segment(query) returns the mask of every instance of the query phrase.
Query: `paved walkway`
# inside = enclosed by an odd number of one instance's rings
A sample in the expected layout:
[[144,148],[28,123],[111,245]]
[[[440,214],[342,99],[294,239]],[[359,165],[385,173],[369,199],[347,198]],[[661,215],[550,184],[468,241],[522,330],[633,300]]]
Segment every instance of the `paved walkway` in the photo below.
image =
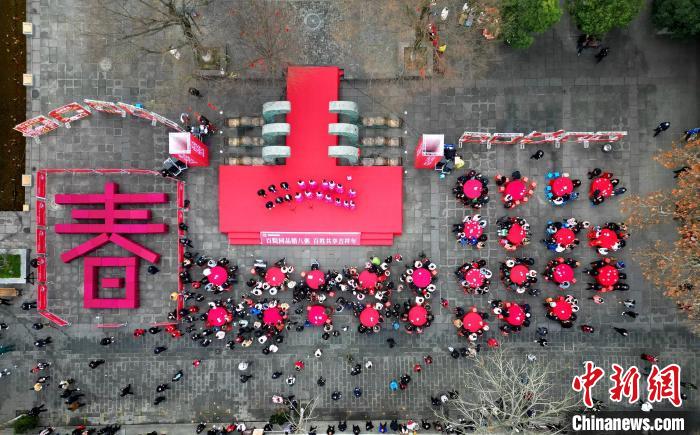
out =
[[[37,317],[14,308],[0,307],[0,319],[12,324],[1,340],[16,343],[21,351],[0,357],[0,368],[16,366],[11,377],[0,379],[2,391],[10,392],[0,397],[0,416],[8,419],[33,404],[46,403],[52,409],[47,419],[57,424],[117,421],[128,423],[192,422],[198,420],[263,419],[275,411],[269,399],[274,393],[295,394],[304,400],[320,394],[319,414],[326,418],[384,418],[431,415],[429,395],[467,382],[461,369],[470,362],[450,359],[444,348],[458,344],[449,313],[439,310],[434,326],[422,338],[388,331],[372,338],[348,331],[326,342],[316,332],[290,333],[278,354],[263,358],[258,348],[223,350],[219,342],[204,350],[186,339],[174,342],[155,335],[133,340],[129,329],[162,319],[170,308],[163,302],[175,284],[174,243],[160,240],[154,243],[164,255],[160,275],[145,278],[141,309],[131,312],[79,312],[80,279],[73,268],[57,267],[52,276],[74,326],[65,330],[32,331],[29,326]],[[630,192],[646,192],[673,183],[671,175],[648,159],[651,154],[700,120],[698,101],[698,45],[671,42],[655,37],[650,29],[648,8],[629,30],[613,32],[606,42],[612,47],[610,56],[597,66],[590,53],[575,57],[575,30],[566,18],[523,53],[499,47],[488,60],[487,73],[472,74],[467,61],[459,80],[377,81],[362,77],[341,83],[341,98],[357,101],[365,114],[403,113],[409,154],[420,133],[441,132],[454,142],[462,131],[628,130],[629,136],[611,155],[573,145],[550,151],[539,163],[529,160],[530,150],[472,147],[460,151],[470,167],[492,175],[517,169],[542,184],[546,171],[557,169],[581,178],[596,165],[616,173]],[[371,255],[388,255],[399,251],[408,259],[423,251],[441,267],[440,295],[454,304],[486,306],[488,297],[465,297],[451,276],[451,269],[468,258],[482,256],[494,270],[506,255],[496,244],[494,221],[501,215],[519,213],[530,221],[537,241],[548,219],[572,216],[598,223],[620,219],[615,199],[593,209],[584,199],[559,210],[544,202],[540,190],[528,205],[508,213],[494,199],[483,213],[489,219],[489,246],[478,254],[457,246],[448,229],[466,213],[449,194],[455,178],[440,180],[431,172],[413,170],[406,155],[404,233],[391,249],[345,248],[231,247],[217,229],[216,190],[217,166],[234,153],[216,136],[211,144],[213,167],[189,172],[187,194],[194,204],[187,217],[197,251],[228,256],[246,270],[258,256],[271,260],[284,256],[299,269],[317,258],[328,269],[361,264]],[[78,1],[30,0],[30,17],[36,28],[30,44],[30,69],[36,76],[27,115],[44,114],[61,104],[85,98],[141,102],[173,119],[186,110],[200,111],[214,121],[222,118],[206,104],[210,103],[227,116],[256,113],[265,101],[280,99],[284,83],[227,81],[195,83],[205,96],[200,101],[186,95],[187,84],[176,86],[180,66],[168,57],[152,56],[123,60],[101,46],[99,40],[76,34],[89,11],[78,7]],[[629,252],[646,241],[664,237],[664,228],[633,234],[628,247],[621,255],[629,266],[630,294],[609,294],[605,306],[592,305],[582,283],[570,290],[583,301],[578,324],[587,323],[597,326],[597,334],[583,335],[577,330],[561,331],[545,319],[538,298],[523,297],[533,305],[533,327],[503,341],[522,358],[531,352],[562,370],[562,390],[585,358],[604,366],[640,364],[640,352],[658,353],[664,362],[679,362],[689,380],[698,383],[698,339],[690,334],[672,303],[644,282]],[[44,167],[123,167],[160,168],[167,144],[165,132],[144,122],[98,115],[28,144],[27,172]],[[29,391],[34,381],[27,371],[37,358],[53,361],[52,380],[74,377],[86,393],[88,406],[73,414],[64,411],[54,384],[39,394]],[[0,234],[3,249],[32,246],[32,214],[0,215]],[[417,377],[407,392],[389,393],[388,380],[407,371],[428,352],[436,358],[434,366]],[[180,367],[187,372],[185,379],[167,394],[168,401],[159,407],[151,405],[157,383],[166,381]],[[305,358],[308,366],[293,388],[268,378],[273,370],[291,371],[293,360]],[[352,378],[344,358],[349,354],[374,361],[374,369]],[[243,359],[254,361],[256,378],[240,385],[235,368]],[[124,182],[124,191],[158,189],[162,181],[135,178]],[[621,317],[620,298],[635,297],[641,315],[633,320]],[[522,253],[536,258],[539,272],[551,255],[535,240]],[[549,349],[534,345],[536,325],[550,326]],[[53,336],[56,343],[44,352],[32,348],[33,337]],[[661,120],[671,121],[672,129],[654,140],[650,131]],[[127,321],[124,330],[97,331],[95,323]],[[118,388],[131,381],[137,396],[119,400]],[[61,190],[84,189],[90,180],[66,180]],[[336,318],[336,326],[354,328],[354,319],[344,312]],[[594,259],[592,251],[582,246],[573,255],[584,263]],[[96,343],[105,334],[114,334],[118,341],[107,350]],[[109,361],[104,367],[89,371],[87,361],[101,356]],[[626,340],[615,333],[611,326],[623,326],[632,332]],[[351,389],[358,384],[365,392],[362,401],[352,398]],[[171,348],[157,358],[150,350],[160,343]],[[335,388],[345,392],[342,401],[331,402],[330,394]],[[319,375],[330,379],[324,390],[314,386]],[[543,296],[555,294],[552,284],[542,283]],[[499,284],[491,297],[510,298]],[[310,357],[318,346],[326,352],[320,361]],[[389,352],[384,341],[394,336],[398,346]],[[313,11],[322,2],[296,2]],[[195,357],[205,361],[196,371],[190,366]],[[691,395],[688,406],[698,406],[697,396]],[[343,66],[340,57],[324,60]]]

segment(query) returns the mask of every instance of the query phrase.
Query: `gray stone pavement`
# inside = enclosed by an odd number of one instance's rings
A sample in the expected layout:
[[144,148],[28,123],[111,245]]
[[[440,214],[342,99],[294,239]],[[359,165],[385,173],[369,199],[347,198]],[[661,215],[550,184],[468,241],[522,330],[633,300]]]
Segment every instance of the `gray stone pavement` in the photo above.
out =
[[[357,101],[365,114],[404,113],[406,128],[404,232],[391,247],[310,248],[306,247],[231,247],[217,228],[217,167],[236,152],[223,145],[225,135],[211,139],[212,167],[189,171],[186,191],[193,205],[186,218],[197,250],[232,259],[245,271],[257,257],[273,260],[283,256],[301,269],[317,258],[326,269],[361,264],[371,255],[402,253],[407,260],[423,251],[441,266],[440,295],[456,305],[487,307],[488,298],[512,299],[499,283],[489,296],[465,296],[452,276],[453,268],[469,258],[484,257],[493,271],[507,255],[496,243],[495,221],[500,215],[523,215],[532,225],[533,242],[521,252],[535,258],[538,272],[551,256],[538,241],[548,219],[574,216],[597,224],[620,218],[616,199],[594,209],[585,199],[557,209],[543,201],[540,188],[530,203],[508,212],[494,199],[483,212],[489,220],[487,249],[477,252],[456,245],[448,229],[467,212],[450,195],[455,177],[440,181],[432,172],[412,169],[412,148],[421,133],[444,133],[449,141],[456,141],[462,131],[628,130],[629,136],[609,155],[572,144],[550,151],[539,163],[529,160],[530,150],[470,146],[460,151],[468,166],[490,175],[517,170],[543,184],[546,171],[560,169],[584,180],[586,171],[598,166],[613,172],[633,194],[671,185],[672,176],[648,158],[684,130],[699,123],[697,45],[671,42],[652,36],[647,8],[628,30],[615,32],[607,39],[612,54],[597,66],[590,53],[575,57],[576,31],[566,15],[554,29],[539,37],[531,49],[520,53],[494,45],[485,70],[471,70],[467,58],[458,77],[423,81],[376,80],[370,70],[357,69],[356,77],[341,84],[341,98]],[[4,394],[0,399],[0,415],[4,419],[33,404],[47,403],[52,410],[44,420],[57,424],[87,422],[162,423],[265,418],[275,410],[269,399],[274,393],[293,394],[305,400],[320,395],[319,415],[323,418],[399,418],[431,416],[429,395],[467,382],[460,369],[470,362],[451,359],[445,350],[448,345],[463,345],[453,331],[450,314],[436,305],[436,323],[421,337],[388,331],[374,337],[354,333],[355,321],[346,311],[334,317],[337,327],[350,326],[341,336],[324,342],[316,330],[288,334],[279,354],[263,358],[258,347],[228,351],[218,342],[204,350],[187,339],[173,341],[161,335],[132,339],[130,329],[164,319],[172,304],[166,299],[175,286],[174,232],[165,238],[147,237],[137,239],[165,255],[159,275],[142,277],[141,308],[132,312],[80,311],[81,267],[60,265],[54,254],[81,239],[50,234],[51,304],[74,324],[69,329],[34,331],[28,327],[37,317],[14,308],[0,307],[0,318],[13,326],[2,334],[2,342],[15,342],[20,351],[0,357],[0,368],[16,366],[11,376],[0,380]],[[36,30],[29,46],[29,64],[37,85],[29,92],[28,116],[44,113],[61,104],[85,98],[140,102],[174,119],[183,111],[200,111],[216,122],[223,118],[206,105],[212,103],[227,116],[257,113],[263,102],[281,97],[285,84],[256,81],[195,82],[205,98],[192,100],[182,86],[174,87],[181,72],[172,59],[149,56],[120,63],[100,41],[76,34],[90,10],[73,1],[30,0],[29,11]],[[608,294],[606,305],[592,305],[582,280],[569,291],[583,301],[578,323],[596,325],[596,334],[586,335],[576,330],[562,331],[544,317],[540,298],[525,296],[514,299],[533,305],[533,326],[501,341],[521,358],[530,352],[560,368],[563,391],[586,358],[609,370],[610,363],[638,364],[641,351],[659,354],[664,362],[679,362],[690,381],[698,382],[698,339],[690,334],[674,305],[642,279],[630,251],[646,241],[664,237],[666,228],[632,234],[628,247],[618,256],[628,263],[630,294]],[[166,156],[166,132],[138,120],[97,115],[27,144],[28,173],[44,167],[124,167],[156,169]],[[27,371],[38,358],[52,361],[53,382],[73,376],[86,394],[88,406],[72,414],[63,409],[54,384],[39,393],[29,391],[35,379]],[[3,248],[30,247],[33,243],[33,213],[0,215],[0,238]],[[50,182],[50,192],[102,189],[97,176],[55,175]],[[417,376],[407,392],[390,393],[387,382],[407,371],[430,352],[436,362]],[[170,185],[158,178],[110,176],[127,191],[172,190]],[[167,393],[168,401],[155,408],[155,384],[166,381],[178,368],[187,371],[184,380]],[[268,378],[278,368],[288,374],[299,357],[308,364],[293,387]],[[345,356],[374,362],[374,368],[357,377],[350,376]],[[633,320],[621,317],[618,299],[636,298],[640,316]],[[245,384],[238,383],[236,367],[241,360],[253,360],[255,378]],[[533,343],[536,325],[548,325],[550,348],[544,349]],[[317,58],[310,52],[308,63],[345,63],[330,50]],[[33,338],[48,335],[57,342],[45,352],[31,346]],[[173,222],[172,204],[154,210],[156,221]],[[650,130],[661,120],[671,121],[672,129],[654,140]],[[129,321],[126,329],[98,331],[96,323]],[[595,259],[589,247],[580,247],[571,255],[585,263]],[[294,2],[305,11],[321,10],[331,2]],[[119,400],[118,389],[131,381],[137,396]],[[89,371],[87,361],[101,356],[109,361],[104,367]],[[68,210],[58,207],[48,210],[51,220],[63,220]],[[118,342],[106,349],[96,342],[107,334],[116,336]],[[611,326],[622,326],[632,331],[627,339],[615,334]],[[541,284],[543,297],[556,294],[553,284]],[[161,343],[170,349],[157,357],[150,350]],[[354,385],[364,388],[361,401],[351,397]],[[320,374],[330,380],[323,390],[314,384]],[[388,352],[384,340],[394,336],[398,347]],[[329,399],[334,388],[345,394],[339,403]],[[111,69],[100,68],[102,57],[111,57]],[[318,346],[326,352],[318,361],[311,355]],[[205,361],[197,370],[190,365],[195,357]],[[361,39],[348,50],[366,50]],[[691,394],[687,406],[697,407],[697,396]],[[26,299],[33,298],[35,288],[27,285]],[[602,383],[595,395],[606,396]]]

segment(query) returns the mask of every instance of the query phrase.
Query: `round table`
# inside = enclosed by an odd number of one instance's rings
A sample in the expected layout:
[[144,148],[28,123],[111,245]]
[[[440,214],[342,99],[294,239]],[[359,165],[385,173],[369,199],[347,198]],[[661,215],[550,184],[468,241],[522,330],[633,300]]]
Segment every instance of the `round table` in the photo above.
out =
[[307,318],[310,323],[315,326],[319,326],[325,324],[328,319],[328,315],[327,315],[325,307],[320,305],[315,305],[309,307],[307,314]]
[[592,195],[594,191],[598,190],[601,196],[606,197],[611,196],[613,192],[614,188],[609,178],[600,177],[593,180],[590,187],[590,192]]
[[424,268],[419,268],[414,270],[413,276],[413,283],[419,288],[424,288],[428,286],[432,281],[432,274],[428,269]]
[[504,319],[510,326],[521,326],[525,321],[527,317],[525,312],[522,307],[517,304],[512,303],[507,309],[508,315],[506,318],[504,315]]
[[479,313],[475,312],[470,312],[465,314],[462,319],[462,323],[464,328],[471,333],[475,333],[482,329],[484,325],[484,322],[482,317]]
[[479,269],[473,268],[467,271],[464,275],[464,278],[471,288],[476,288],[480,287],[483,283],[485,278]]
[[359,283],[362,289],[374,289],[378,281],[377,275],[367,270],[363,270],[359,275]]
[[312,270],[306,273],[306,282],[308,286],[312,289],[316,290],[325,283],[325,275],[322,271],[318,270]]
[[226,309],[222,307],[214,307],[208,311],[207,316],[207,322],[212,326],[221,326],[229,322],[230,314]]
[[210,272],[207,278],[209,282],[215,285],[220,286],[225,283],[228,278],[228,272],[226,268],[217,265],[217,266],[210,268]]
[[464,233],[467,238],[476,238],[480,237],[483,233],[483,229],[480,224],[476,221],[471,220],[464,223],[463,228]]
[[557,319],[564,321],[568,320],[572,317],[573,311],[571,305],[564,300],[563,296],[555,300],[555,307],[549,307],[549,312],[553,314]]
[[619,272],[614,266],[606,265],[598,269],[598,275],[596,275],[596,280],[601,286],[609,287],[617,283],[619,278]]
[[514,223],[509,230],[506,237],[509,242],[515,245],[521,244],[525,238],[526,232],[524,228],[519,223]]
[[567,228],[560,228],[554,233],[553,238],[555,242],[563,246],[566,246],[572,243],[576,239],[576,234],[571,229]]
[[613,245],[615,245],[619,240],[615,231],[608,229],[602,229],[599,235],[595,239],[597,242],[597,246],[608,249],[612,249]]
[[572,267],[566,264],[561,263],[555,266],[553,270],[553,278],[555,282],[560,284],[566,282],[571,282],[574,278],[574,271]]
[[573,183],[570,178],[561,176],[557,178],[552,179],[549,184],[551,188],[551,191],[554,196],[560,197],[567,194],[571,194],[573,190]]
[[283,320],[283,318],[279,308],[275,307],[273,308],[269,308],[264,310],[263,315],[263,323],[267,325],[273,325]]
[[408,315],[408,319],[411,324],[415,326],[424,326],[427,322],[427,315],[428,313],[426,309],[422,306],[417,305],[412,307],[409,311]]
[[378,311],[374,308],[370,306],[364,308],[360,315],[360,321],[362,325],[369,328],[373,327],[379,323],[380,316]]
[[514,283],[518,285],[524,284],[527,280],[527,275],[529,271],[528,267],[521,264],[517,264],[511,268],[509,276],[510,280]]
[[279,267],[272,267],[267,270],[265,277],[265,281],[271,286],[275,287],[279,286],[283,283],[286,278],[286,276]]
[[463,186],[463,192],[467,198],[475,199],[481,196],[483,185],[479,180],[475,179],[469,179]]
[[526,195],[528,189],[526,183],[519,179],[515,179],[506,183],[504,193],[511,196],[513,201],[518,201],[523,199]]

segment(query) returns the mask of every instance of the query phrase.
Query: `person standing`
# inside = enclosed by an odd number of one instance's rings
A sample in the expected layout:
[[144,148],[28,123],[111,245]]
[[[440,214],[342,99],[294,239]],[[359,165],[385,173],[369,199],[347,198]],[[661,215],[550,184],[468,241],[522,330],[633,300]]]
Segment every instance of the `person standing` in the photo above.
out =
[[189,94],[196,97],[202,97],[201,92],[197,89],[193,87],[190,87],[188,90]]
[[134,394],[131,389],[131,384],[126,385],[128,386],[123,387],[120,393],[120,397],[124,397],[127,395],[132,395]]
[[595,55],[596,60],[597,58],[597,63],[600,63],[609,53],[609,48],[607,47],[602,47],[599,52]]
[[692,135],[699,135],[700,133],[700,127],[695,127],[697,128],[690,129],[685,131],[685,136],[684,140],[688,142]]
[[532,155],[531,155],[530,159],[539,160],[544,156],[544,151],[540,149],[539,149]]
[[94,369],[105,363],[105,360],[103,359],[98,359],[96,360],[91,360],[89,363],[89,367],[92,369]]
[[658,136],[660,133],[665,131],[669,129],[671,124],[667,121],[662,121],[654,130],[654,137]]

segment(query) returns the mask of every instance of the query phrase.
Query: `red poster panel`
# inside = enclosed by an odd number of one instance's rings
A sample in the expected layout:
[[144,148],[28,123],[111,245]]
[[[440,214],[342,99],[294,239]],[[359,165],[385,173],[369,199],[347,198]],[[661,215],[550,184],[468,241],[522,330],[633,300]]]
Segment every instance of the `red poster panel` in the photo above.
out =
[[36,197],[38,198],[45,199],[46,195],[46,190],[47,176],[45,171],[41,170],[37,172],[36,189]]
[[154,126],[157,120],[153,113],[147,110],[126,103],[118,102],[118,106],[123,109],[130,114],[134,116],[142,118],[151,121]]
[[46,231],[47,230],[38,228],[36,231],[36,253],[39,254],[45,254],[46,252]]
[[123,117],[125,117],[127,113],[125,109],[119,107],[117,103],[110,102],[97,100],[84,99],[84,102],[93,109],[100,112],[111,114],[117,114]]
[[45,227],[46,225],[46,208],[45,201],[43,200],[38,199],[37,201],[36,199],[36,222],[37,226]]
[[260,232],[261,245],[297,245],[320,246],[355,246],[360,245],[362,235],[358,232]]
[[68,129],[70,123],[87,117],[91,115],[90,111],[76,102],[73,102],[55,109],[49,112],[49,116],[64,124]]
[[46,311],[39,311],[40,315],[49,320],[53,323],[61,327],[70,325],[67,321],[58,316],[53,313]]
[[[177,188],[177,207],[181,209],[184,208],[185,190],[185,186],[183,182],[182,181],[178,181]],[[184,215],[183,217],[183,222],[184,220]]]
[[37,280],[40,282],[46,282],[47,280],[47,266],[45,262],[43,263],[38,265],[37,268]]
[[25,121],[15,126],[14,130],[21,132],[26,137],[38,137],[59,128],[59,124],[53,120],[43,115],[40,115]]
[[47,307],[48,289],[45,283],[40,283],[37,287],[37,306],[38,310],[45,310]]

